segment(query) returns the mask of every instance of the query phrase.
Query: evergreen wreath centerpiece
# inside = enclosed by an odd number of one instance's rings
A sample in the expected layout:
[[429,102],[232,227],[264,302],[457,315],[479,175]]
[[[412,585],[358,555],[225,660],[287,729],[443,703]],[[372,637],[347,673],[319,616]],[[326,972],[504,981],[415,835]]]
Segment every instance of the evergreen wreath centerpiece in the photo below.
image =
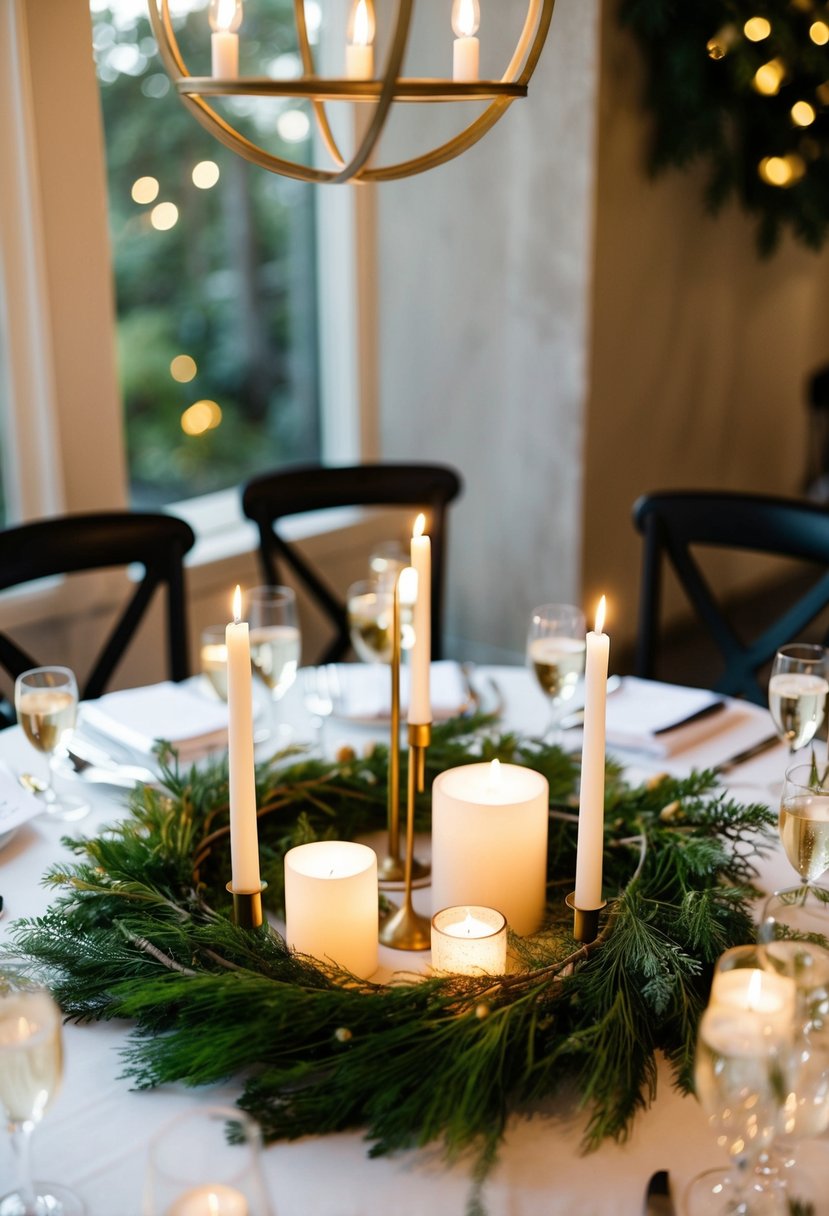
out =
[[645,54],[648,74],[645,101],[654,122],[650,161],[654,173],[704,160],[709,168],[705,200],[714,211],[731,197],[758,220],[757,244],[763,255],[772,252],[788,228],[798,241],[818,250],[829,231],[829,9],[823,0],[696,0],[691,4],[667,0],[620,0],[620,19],[635,34]]
[[[577,760],[557,748],[506,733],[493,734],[493,721],[479,715],[435,727],[427,778],[458,764],[494,758],[529,766],[547,776],[551,799],[548,869],[548,918],[539,934],[511,941],[516,967],[505,976],[396,976],[393,983],[370,983],[289,952],[276,931],[248,931],[232,924],[225,882],[230,869],[227,764],[183,771],[170,751],[162,752],[163,786],[135,791],[127,815],[95,838],[68,841],[76,860],[53,868],[45,879],[59,894],[46,916],[14,925],[15,945],[33,960],[72,1020],[129,1019],[135,1028],[125,1052],[125,1074],[140,1088],[174,1081],[196,1086],[238,1075],[241,1107],[257,1118],[268,1140],[362,1126],[374,1155],[442,1139],[448,1155],[477,1148],[479,1180],[493,1160],[508,1116],[554,1095],[565,1082],[575,1086],[589,1112],[585,1147],[625,1134],[633,1117],[654,1095],[657,1051],[667,1054],[677,1085],[689,1089],[697,1021],[707,997],[711,966],[722,950],[753,937],[749,907],[755,855],[773,818],[765,805],[738,806],[707,772],[680,779],[664,776],[630,789],[616,766],[608,765],[604,863],[606,891],[612,894],[597,939],[586,946],[573,941],[571,915],[563,903],[575,869]],[[260,845],[266,905],[280,915],[284,853],[295,844],[336,836],[350,839],[385,825],[386,747],[365,756],[344,755],[335,762],[285,753],[256,771]],[[429,792],[417,804],[418,827],[429,828]]]

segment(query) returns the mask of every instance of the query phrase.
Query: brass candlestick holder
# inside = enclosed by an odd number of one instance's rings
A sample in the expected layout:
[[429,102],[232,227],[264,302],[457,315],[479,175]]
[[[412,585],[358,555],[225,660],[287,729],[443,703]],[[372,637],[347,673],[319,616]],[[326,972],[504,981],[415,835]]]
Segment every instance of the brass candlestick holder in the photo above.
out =
[[596,909],[582,909],[577,906],[575,900],[575,891],[567,896],[565,901],[568,907],[574,912],[574,924],[573,935],[576,941],[586,944],[593,942],[598,935],[599,927],[599,918],[601,911],[607,906],[604,900]]
[[425,784],[425,753],[431,739],[431,724],[409,724],[408,731],[409,751],[407,793],[407,812],[404,898],[401,907],[384,922],[380,930],[379,939],[382,944],[401,950],[424,950],[431,948],[431,920],[415,912],[412,902],[415,797],[418,791],[422,792]]
[[264,881],[256,891],[237,891],[233,889],[232,883],[228,882],[225,887],[232,896],[233,902],[233,921],[238,927],[248,929],[256,929],[262,927],[263,921],[262,893],[268,886]]
[[[406,880],[406,866],[400,855],[399,805],[400,761],[400,688],[401,632],[400,574],[394,579],[392,633],[391,678],[391,713],[387,803],[388,835],[387,856],[379,863],[378,876],[380,884],[398,884]],[[411,873],[413,879],[425,878],[430,872],[429,865],[411,858]],[[423,790],[423,776],[417,788]]]

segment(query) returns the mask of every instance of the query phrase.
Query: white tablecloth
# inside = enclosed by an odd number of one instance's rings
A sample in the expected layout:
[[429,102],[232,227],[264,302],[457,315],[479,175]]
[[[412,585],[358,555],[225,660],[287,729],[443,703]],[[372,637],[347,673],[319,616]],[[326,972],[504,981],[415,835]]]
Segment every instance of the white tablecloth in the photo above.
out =
[[[489,1216],[598,1216],[639,1215],[646,1181],[656,1169],[669,1168],[676,1191],[700,1168],[719,1163],[719,1153],[694,1098],[683,1098],[672,1089],[667,1068],[661,1068],[657,1103],[638,1117],[625,1144],[608,1143],[589,1157],[580,1153],[583,1117],[566,1107],[511,1121],[499,1161],[485,1190]],[[83,1195],[91,1216],[140,1216],[147,1142],[164,1121],[196,1102],[234,1102],[235,1084],[196,1091],[171,1086],[152,1092],[132,1092],[122,1077],[118,1052],[129,1028],[122,1025],[67,1026],[65,1085],[34,1137],[35,1176],[66,1182]],[[468,1163],[446,1168],[438,1148],[370,1160],[361,1135],[348,1133],[272,1146],[266,1150],[264,1164],[275,1216],[462,1216],[469,1191]],[[0,932],[5,934],[10,918],[37,915],[47,908],[51,895],[39,883],[44,872],[62,853],[60,835],[73,830],[93,834],[118,814],[119,795],[110,788],[83,784],[93,803],[93,813],[78,825],[61,825],[39,818],[22,829],[0,854],[0,886],[7,908]],[[725,735],[715,735],[696,748],[663,761],[627,760],[638,774],[666,770],[678,773],[716,763],[770,732],[768,713],[748,706],[744,721]],[[526,671],[515,668],[481,668],[476,680],[494,679],[505,698],[505,722],[512,728],[536,734],[548,720],[547,703]],[[770,797],[769,785],[781,778],[787,759],[782,745],[735,770],[727,779],[738,796],[755,801]],[[17,771],[34,769],[39,761],[17,728],[0,732],[0,757]],[[325,745],[332,750],[340,741],[363,747],[373,732],[331,719],[325,726]],[[779,853],[763,864],[761,882],[766,889],[792,884],[793,874]],[[310,730],[297,685],[281,704],[300,732]],[[7,1139],[0,1135],[0,1194],[9,1186],[14,1172]],[[406,968],[409,957],[384,951],[384,964]],[[415,893],[423,912],[428,911],[428,891]]]

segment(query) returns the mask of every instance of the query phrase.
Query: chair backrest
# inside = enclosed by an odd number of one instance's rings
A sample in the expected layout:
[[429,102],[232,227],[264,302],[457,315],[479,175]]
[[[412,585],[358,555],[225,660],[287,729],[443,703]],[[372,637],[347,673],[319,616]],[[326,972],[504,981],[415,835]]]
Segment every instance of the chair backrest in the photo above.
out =
[[[183,568],[183,559],[196,540],[188,523],[166,514],[122,512],[70,515],[35,521],[0,531],[0,591],[46,577],[138,564],[143,566],[143,575],[104,643],[80,692],[82,698],[97,697],[103,692],[136,631],[158,587],[167,588],[167,653],[170,678],[181,681],[189,674]],[[0,633],[0,664],[14,679],[20,672],[40,664],[9,638]]]
[[[703,491],[656,493],[642,496],[633,507],[634,524],[644,537],[644,546],[636,662],[637,675],[654,677],[660,628],[659,623],[663,558],[668,560],[691,604],[723,657],[724,669],[716,690],[766,704],[766,695],[757,678],[758,671],[772,659],[778,647],[794,640],[829,603],[829,509],[810,503],[758,495]],[[752,640],[745,643],[735,631],[724,608],[690,549],[694,546],[751,551],[812,562],[819,567],[813,584]]]
[[335,629],[335,635],[319,657],[319,662],[337,661],[349,651],[350,643],[345,602],[299,552],[278,533],[280,519],[305,512],[345,506],[405,506],[426,512],[432,547],[432,657],[442,657],[442,616],[448,504],[461,493],[462,483],[458,474],[448,466],[380,463],[346,467],[302,466],[262,475],[245,485],[242,502],[245,515],[257,524],[260,538],[260,558],[265,580],[270,584],[280,583],[279,560],[292,570]]

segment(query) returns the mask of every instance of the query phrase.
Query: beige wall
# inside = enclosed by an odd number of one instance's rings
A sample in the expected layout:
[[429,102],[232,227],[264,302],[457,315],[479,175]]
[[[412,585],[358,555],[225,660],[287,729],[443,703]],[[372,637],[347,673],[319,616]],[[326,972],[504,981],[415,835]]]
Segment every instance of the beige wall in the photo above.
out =
[[702,172],[672,173],[653,182],[644,170],[649,125],[639,104],[644,72],[634,43],[615,21],[616,0],[606,0],[603,18],[592,345],[586,419],[584,526],[584,591],[587,604],[605,590],[614,602],[614,635],[620,644],[633,634],[638,597],[639,540],[630,522],[631,503],[644,491],[675,488],[722,488],[796,496],[801,490],[806,452],[805,378],[816,366],[829,360],[829,250],[818,256],[788,242],[772,260],[760,261],[754,251],[752,222],[735,207],[712,219],[702,204]]

